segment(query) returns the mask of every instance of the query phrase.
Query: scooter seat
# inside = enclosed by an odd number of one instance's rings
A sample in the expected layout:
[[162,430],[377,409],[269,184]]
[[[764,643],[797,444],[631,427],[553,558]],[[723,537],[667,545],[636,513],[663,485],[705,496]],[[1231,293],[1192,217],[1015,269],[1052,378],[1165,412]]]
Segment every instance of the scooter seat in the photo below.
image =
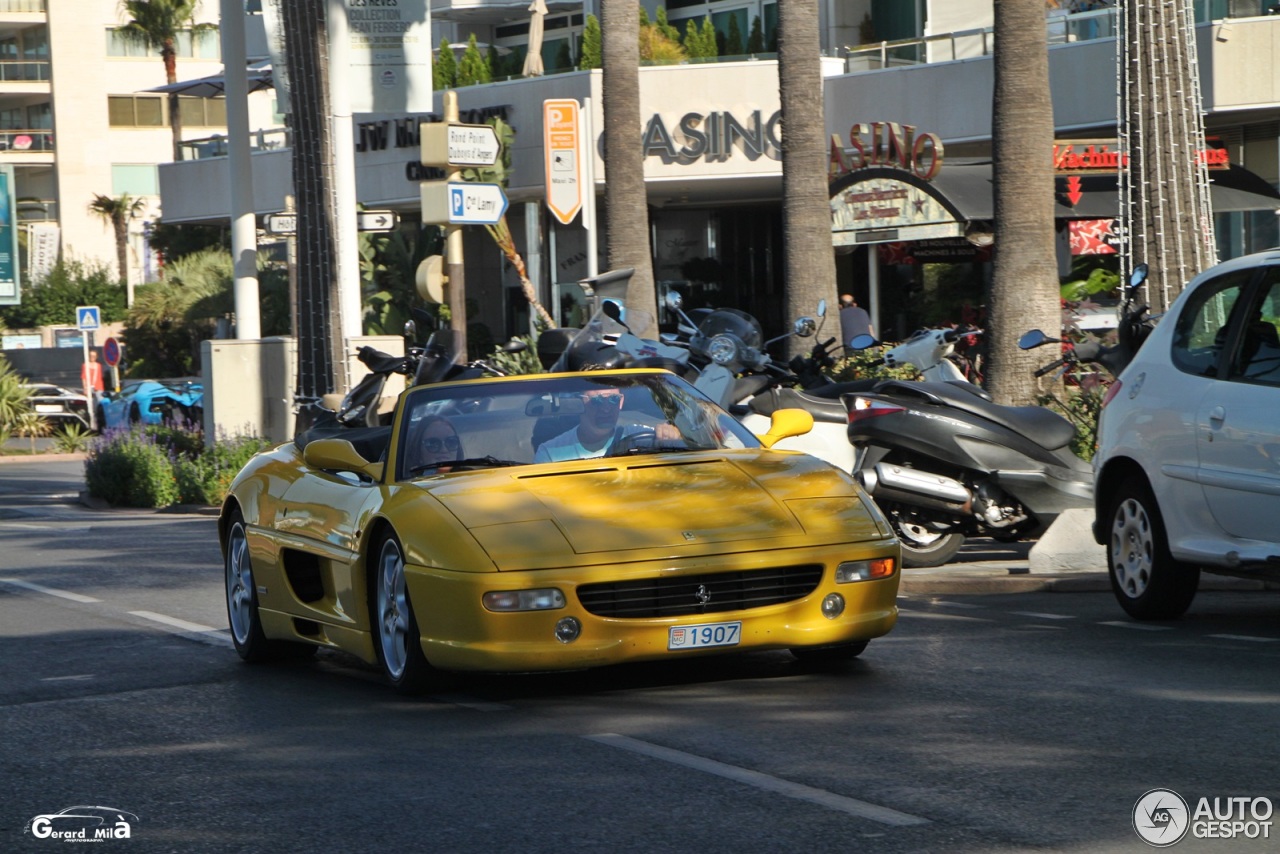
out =
[[876,393],[890,395],[905,393],[930,399],[937,403],[978,415],[1028,438],[1047,450],[1056,450],[1066,446],[1075,436],[1075,427],[1070,421],[1049,409],[1037,406],[1015,407],[996,404],[968,391],[960,384],[945,382],[920,382],[889,380],[876,387]]
[[848,423],[848,413],[840,398],[841,394],[868,392],[877,384],[879,380],[860,380],[832,384],[808,390],[789,388],[774,388],[770,393],[758,395],[749,402],[751,412],[768,417],[776,410],[792,408],[803,409],[813,415],[815,421],[831,423]]

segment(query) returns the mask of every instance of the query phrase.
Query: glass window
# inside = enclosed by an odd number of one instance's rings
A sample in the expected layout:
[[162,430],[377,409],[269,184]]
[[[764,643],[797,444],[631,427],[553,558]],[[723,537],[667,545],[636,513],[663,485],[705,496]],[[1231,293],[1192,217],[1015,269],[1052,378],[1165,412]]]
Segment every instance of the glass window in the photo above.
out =
[[1199,286],[1183,307],[1177,320],[1172,347],[1172,363],[1182,371],[1199,376],[1217,377],[1219,359],[1226,342],[1229,320],[1243,288],[1252,276],[1254,270],[1243,270],[1223,276]]
[[49,49],[47,31],[42,28],[37,28],[26,31],[23,38],[23,57],[28,60],[47,60],[49,56]]
[[159,195],[157,166],[148,164],[112,164],[112,195],[117,198],[126,193],[133,198]]
[[26,108],[27,112],[27,128],[46,130],[52,129],[52,120],[51,105],[47,103],[32,105]]
[[225,98],[205,98],[186,96],[180,96],[179,100],[181,120],[183,125],[187,127],[226,127],[226,111]]
[[1280,268],[1270,267],[1267,271],[1259,296],[1252,311],[1246,316],[1241,336],[1240,348],[1233,362],[1231,378],[1271,385],[1280,385]]
[[113,127],[162,127],[166,124],[163,98],[159,96],[108,96],[109,124]]

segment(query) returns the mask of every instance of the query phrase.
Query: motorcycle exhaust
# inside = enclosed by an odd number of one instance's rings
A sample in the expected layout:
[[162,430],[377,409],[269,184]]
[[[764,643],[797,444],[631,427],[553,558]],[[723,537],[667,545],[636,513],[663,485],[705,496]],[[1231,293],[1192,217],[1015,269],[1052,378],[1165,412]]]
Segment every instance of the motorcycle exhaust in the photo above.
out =
[[970,513],[972,497],[969,491],[962,483],[950,478],[913,469],[879,462],[873,469],[858,472],[857,476],[863,487],[872,497],[882,500],[914,505],[956,513]]

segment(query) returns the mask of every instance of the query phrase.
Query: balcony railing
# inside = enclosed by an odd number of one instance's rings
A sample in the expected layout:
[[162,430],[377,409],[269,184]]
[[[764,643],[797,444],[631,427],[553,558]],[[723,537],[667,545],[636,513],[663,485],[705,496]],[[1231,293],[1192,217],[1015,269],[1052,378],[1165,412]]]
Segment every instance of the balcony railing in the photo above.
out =
[[[210,137],[183,141],[180,145],[181,153],[181,160],[186,161],[224,157],[228,155],[228,138],[224,135],[218,134]],[[250,132],[250,151],[271,151],[289,147],[289,131],[283,127],[273,129],[262,129]]]
[[0,152],[24,152],[28,151],[47,152],[55,152],[54,137],[52,130],[42,129],[0,129]]
[[48,81],[50,77],[50,61],[0,60],[0,82],[39,81]]
[[46,10],[46,0],[0,0],[0,13],[10,12],[25,13],[44,13]]

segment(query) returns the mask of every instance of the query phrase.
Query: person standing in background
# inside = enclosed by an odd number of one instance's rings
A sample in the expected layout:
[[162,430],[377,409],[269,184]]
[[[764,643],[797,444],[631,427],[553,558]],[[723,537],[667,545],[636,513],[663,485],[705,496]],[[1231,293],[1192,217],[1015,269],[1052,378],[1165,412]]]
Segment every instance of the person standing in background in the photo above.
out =
[[851,340],[858,335],[875,335],[869,314],[865,310],[858,306],[852,294],[842,294],[840,298],[841,306],[839,314],[841,327],[842,345],[847,349]]
[[92,395],[95,400],[104,392],[103,366],[98,361],[98,353],[94,350],[90,350],[88,354],[88,361],[83,363],[81,373],[82,382],[86,395]]

